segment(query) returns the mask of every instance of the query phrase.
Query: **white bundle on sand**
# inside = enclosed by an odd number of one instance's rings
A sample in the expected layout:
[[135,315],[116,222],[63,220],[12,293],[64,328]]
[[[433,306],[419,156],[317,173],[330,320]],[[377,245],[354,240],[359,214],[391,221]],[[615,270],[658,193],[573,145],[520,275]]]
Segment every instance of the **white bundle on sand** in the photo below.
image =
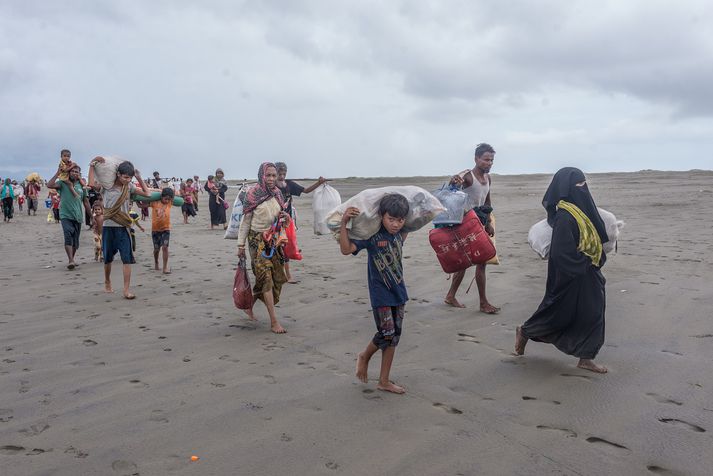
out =
[[315,235],[322,235],[329,234],[330,230],[324,220],[330,212],[341,204],[341,197],[338,191],[334,188],[326,184],[323,184],[314,191],[312,204],[314,219],[313,227]]
[[108,189],[114,186],[117,175],[117,171],[118,167],[125,159],[109,156],[104,156],[104,163],[98,163],[94,166],[96,181],[104,188]]
[[237,239],[238,237],[240,224],[243,214],[243,199],[246,193],[246,186],[241,186],[236,197],[232,208],[232,212],[229,221],[229,223],[224,235],[224,239]]
[[403,232],[414,232],[432,221],[434,217],[446,210],[437,198],[423,188],[415,186],[389,186],[385,187],[364,190],[331,211],[327,216],[326,223],[330,229],[336,232],[340,228],[341,220],[347,208],[356,207],[361,211],[360,215],[351,220],[349,235],[351,239],[365,240],[369,238],[379,231],[382,221],[379,211],[380,200],[388,194],[401,194],[406,198],[409,204],[409,211],[403,228]]
[[[543,259],[548,258],[551,245],[552,235],[552,227],[548,224],[546,219],[539,221],[531,227],[528,234],[528,242],[533,250]],[[625,222],[621,220],[617,220],[614,214],[601,208],[597,208],[604,223],[609,240],[603,244],[603,251],[607,254],[611,254],[616,248],[616,243],[621,230],[625,226]]]

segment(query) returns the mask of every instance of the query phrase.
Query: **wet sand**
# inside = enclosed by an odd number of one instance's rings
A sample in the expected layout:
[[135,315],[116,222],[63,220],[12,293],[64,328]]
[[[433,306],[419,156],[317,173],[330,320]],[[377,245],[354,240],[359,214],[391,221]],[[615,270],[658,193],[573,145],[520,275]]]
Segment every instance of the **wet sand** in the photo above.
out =
[[[527,246],[528,227],[545,216],[540,203],[550,175],[493,176],[493,192],[501,266],[488,267],[488,297],[503,310],[495,317],[477,312],[477,290],[464,294],[474,271],[470,270],[458,296],[468,307],[462,310],[443,305],[448,283],[428,243],[426,229],[410,235],[405,246],[405,271],[410,300],[391,378],[408,388],[405,397],[376,391],[379,359],[376,355],[366,386],[353,377],[355,358],[375,332],[366,287],[366,256],[342,257],[333,238],[313,235],[310,196],[296,199],[304,261],[292,265],[298,284],[285,286],[278,314],[289,333],[281,337],[270,333],[265,307],[256,305],[257,325],[233,307],[231,296],[237,244],[208,229],[208,207],[203,194],[198,219],[186,226],[174,207],[171,246],[172,275],[153,272],[151,236],[138,232],[137,264],[133,268],[135,302],[102,292],[102,265],[94,262],[91,233],[83,230],[77,270],[66,271],[60,226],[46,223],[46,209],[35,218],[18,213],[14,223],[0,225],[3,271],[0,316],[0,475],[66,475],[401,474],[405,475],[562,474],[710,474],[713,463],[713,292],[713,172],[592,174],[589,186],[598,204],[626,221],[616,254],[607,261],[607,340],[597,360],[611,371],[603,376],[575,368],[576,360],[545,344],[529,343],[525,357],[513,357],[514,329],[533,313],[544,292],[547,265]],[[332,183],[346,199],[363,188],[392,184],[415,184],[434,190],[444,178],[341,179]],[[114,266],[114,287],[120,291],[120,266]]]

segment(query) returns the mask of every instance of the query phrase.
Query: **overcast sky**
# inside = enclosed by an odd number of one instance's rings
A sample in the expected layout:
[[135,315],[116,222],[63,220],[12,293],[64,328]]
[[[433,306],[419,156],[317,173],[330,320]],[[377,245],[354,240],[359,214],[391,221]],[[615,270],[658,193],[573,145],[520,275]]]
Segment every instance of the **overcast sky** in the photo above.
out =
[[567,164],[590,172],[650,169],[681,170],[713,167],[713,3],[708,0],[546,1],[276,1],[58,1],[0,0],[0,175],[24,176],[28,171],[54,172],[62,147],[72,149],[74,159],[84,167],[94,155],[117,155],[131,160],[147,176],[156,168],[164,176],[206,175],[221,166],[231,178],[254,177],[260,161],[286,161],[292,177],[446,175],[472,166],[473,148],[480,142],[490,142],[497,151],[493,173],[552,172]]

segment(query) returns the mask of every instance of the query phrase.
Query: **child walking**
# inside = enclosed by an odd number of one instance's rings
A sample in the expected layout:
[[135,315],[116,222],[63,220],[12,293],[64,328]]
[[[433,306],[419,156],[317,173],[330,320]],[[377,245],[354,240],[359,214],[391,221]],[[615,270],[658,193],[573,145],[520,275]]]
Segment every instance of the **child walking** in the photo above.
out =
[[152,213],[152,238],[154,249],[154,253],[155,270],[159,270],[159,265],[158,260],[160,250],[162,253],[162,270],[163,274],[170,274],[171,270],[168,266],[170,235],[171,224],[170,221],[170,213],[174,197],[174,190],[171,188],[164,188],[161,193],[161,200],[151,203]]
[[[101,193],[104,207],[104,221],[102,235],[102,248],[104,264],[105,292],[114,293],[111,281],[111,272],[113,259],[118,251],[122,262],[123,284],[123,297],[132,301],[136,296],[130,291],[131,265],[135,262],[133,254],[129,229],[132,224],[132,219],[129,215],[129,210],[132,194],[148,197],[151,195],[138,170],[136,170],[131,162],[125,161],[118,165],[115,180],[111,188],[104,188],[96,181],[95,166],[106,161],[103,157],[95,157],[91,163],[88,178],[89,186]],[[138,188],[131,182],[135,176],[141,188]]]
[[95,251],[95,261],[99,262],[103,262],[102,249],[102,238],[104,218],[103,214],[104,212],[102,199],[97,199],[92,206],[92,214],[93,222],[92,226]]
[[402,245],[408,234],[401,231],[410,208],[407,199],[401,194],[389,194],[382,198],[379,207],[379,212],[382,218],[382,225],[379,231],[367,240],[351,240],[348,235],[347,225],[349,221],[361,213],[356,207],[349,207],[342,218],[339,237],[340,249],[343,255],[351,254],[356,255],[362,248],[368,251],[368,275],[369,293],[377,331],[365,350],[358,355],[356,367],[356,376],[364,383],[368,383],[368,366],[371,358],[378,350],[382,350],[382,357],[378,389],[398,394],[405,394],[405,389],[391,381],[389,377],[396,349],[401,335],[405,306],[408,296],[403,276]]

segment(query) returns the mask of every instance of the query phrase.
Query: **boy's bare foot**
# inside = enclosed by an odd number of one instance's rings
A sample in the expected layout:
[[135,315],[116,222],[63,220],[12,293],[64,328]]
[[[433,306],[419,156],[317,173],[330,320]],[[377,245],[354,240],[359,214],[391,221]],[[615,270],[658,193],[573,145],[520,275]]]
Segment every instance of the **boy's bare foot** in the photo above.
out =
[[124,294],[124,298],[128,300],[132,300],[136,298],[136,297],[133,293],[129,292],[125,292]]
[[481,303],[480,310],[480,311],[487,314],[495,314],[499,313],[500,309],[501,308],[492,305],[488,302]]
[[272,326],[271,327],[271,331],[274,333],[279,334],[283,334],[287,332],[279,323],[276,324]]
[[583,369],[591,371],[597,373],[603,374],[608,372],[608,369],[606,367],[595,364],[594,360],[588,359],[580,359],[576,367]]
[[461,303],[454,297],[447,297],[444,299],[444,303],[450,306],[457,308],[465,308],[466,306]]
[[154,271],[155,269],[155,271],[159,271],[159,267],[158,263],[155,263]]
[[359,353],[357,358],[356,367],[356,376],[361,382],[366,383],[368,382],[368,365],[369,361],[365,357],[363,353]]
[[163,274],[171,274],[171,270],[169,267],[168,269],[164,269],[163,272]]
[[70,262],[67,266],[68,271],[69,270],[71,270],[75,269],[76,266],[74,262]]
[[524,355],[525,347],[529,338],[524,337],[522,333],[522,329],[519,325],[516,329],[516,333],[515,352],[516,355]]
[[109,283],[105,282],[105,292],[108,293],[114,293],[114,291],[112,287],[111,283]]
[[406,391],[403,387],[399,386],[394,383],[389,381],[387,384],[383,384],[379,383],[377,386],[377,389],[384,391],[393,393],[398,394],[404,394]]

